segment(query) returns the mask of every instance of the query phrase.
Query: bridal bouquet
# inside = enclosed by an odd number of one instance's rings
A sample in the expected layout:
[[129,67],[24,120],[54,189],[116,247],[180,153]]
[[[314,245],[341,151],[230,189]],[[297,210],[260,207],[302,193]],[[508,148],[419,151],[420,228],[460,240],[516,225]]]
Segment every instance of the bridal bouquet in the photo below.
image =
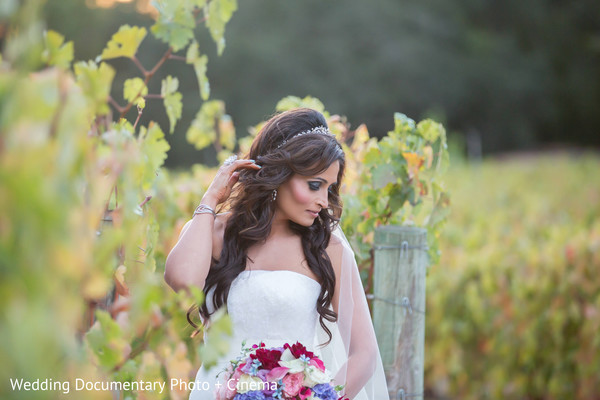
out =
[[282,347],[266,348],[265,343],[242,349],[242,356],[230,363],[225,371],[225,378],[223,383],[218,383],[214,393],[217,400],[268,400],[272,399],[315,400],[339,400],[338,392],[344,386],[333,386],[331,378],[322,361],[297,341],[293,346],[287,343]]

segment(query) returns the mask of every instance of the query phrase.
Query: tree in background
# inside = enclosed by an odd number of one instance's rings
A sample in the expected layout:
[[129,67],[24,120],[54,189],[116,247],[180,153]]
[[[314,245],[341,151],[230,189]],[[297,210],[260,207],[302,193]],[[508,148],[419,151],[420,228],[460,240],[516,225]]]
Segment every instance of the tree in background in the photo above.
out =
[[[349,116],[350,121],[365,121],[374,136],[380,137],[393,128],[390,117],[396,110],[418,118],[433,116],[448,127],[451,139],[468,135],[481,138],[484,155],[500,151],[536,148],[551,144],[599,146],[600,108],[600,7],[596,1],[562,2],[535,1],[482,2],[463,0],[449,3],[441,0],[409,1],[376,0],[369,2],[350,0],[343,3],[316,1],[288,2],[258,0],[239,4],[241,12],[228,26],[228,50],[220,57],[214,57],[216,51],[204,35],[199,38],[200,47],[209,57],[206,74],[214,84],[215,97],[223,99],[241,134],[256,122],[256,116],[268,116],[279,99],[290,94],[304,97],[307,93],[320,98],[332,112]],[[59,29],[70,39],[82,31],[105,41],[122,23],[152,24],[151,16],[138,14],[132,6],[89,12],[81,2],[51,0],[46,8],[50,26]],[[186,145],[181,134],[168,138],[172,148],[167,166],[189,165],[195,161],[215,162],[214,156],[208,150],[198,154]],[[181,129],[189,124],[199,106],[194,83],[181,86],[184,101]],[[180,76],[180,82],[193,82],[193,74],[176,64],[167,63],[163,73]],[[164,127],[167,123],[163,111],[149,104],[149,113]],[[85,14],[86,18],[63,21],[69,9]],[[76,43],[75,53],[93,57],[88,46]],[[157,51],[150,39],[143,47],[148,56]]]

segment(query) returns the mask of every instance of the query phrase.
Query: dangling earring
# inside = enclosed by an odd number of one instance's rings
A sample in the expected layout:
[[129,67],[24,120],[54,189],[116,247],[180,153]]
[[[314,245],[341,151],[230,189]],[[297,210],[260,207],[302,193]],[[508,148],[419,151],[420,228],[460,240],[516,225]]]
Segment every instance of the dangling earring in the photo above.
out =
[[274,189],[272,193],[272,201],[275,201],[277,197],[277,189]]

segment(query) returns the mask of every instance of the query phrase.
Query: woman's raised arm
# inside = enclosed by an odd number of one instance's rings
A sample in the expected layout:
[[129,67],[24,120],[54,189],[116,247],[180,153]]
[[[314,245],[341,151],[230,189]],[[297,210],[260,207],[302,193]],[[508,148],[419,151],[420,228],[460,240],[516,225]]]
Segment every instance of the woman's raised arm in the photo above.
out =
[[[168,255],[166,262],[164,278],[167,284],[177,291],[193,286],[203,289],[210,267],[212,255],[219,256],[222,245],[222,238],[226,217],[220,215],[215,218],[211,213],[195,214],[183,228],[178,241]],[[228,198],[231,192],[233,185],[237,182],[239,173],[237,170],[243,168],[260,169],[260,166],[256,165],[253,160],[238,160],[228,165],[224,165],[218,170],[217,174],[200,202],[213,210]]]

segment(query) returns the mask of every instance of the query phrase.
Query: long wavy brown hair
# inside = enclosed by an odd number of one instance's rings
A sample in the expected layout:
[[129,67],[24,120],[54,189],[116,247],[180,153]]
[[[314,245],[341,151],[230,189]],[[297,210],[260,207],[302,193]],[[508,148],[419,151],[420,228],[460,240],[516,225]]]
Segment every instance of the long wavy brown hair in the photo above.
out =
[[301,237],[303,252],[310,269],[320,281],[321,289],[317,302],[320,324],[329,336],[328,344],[333,336],[323,320],[335,322],[338,315],[330,309],[335,287],[335,276],[331,262],[326,252],[332,230],[336,227],[342,212],[342,204],[339,192],[345,165],[345,157],[341,146],[333,136],[318,134],[295,135],[319,126],[327,127],[327,122],[321,113],[311,109],[300,108],[277,114],[267,121],[255,139],[248,154],[243,158],[255,160],[262,167],[259,171],[241,169],[239,179],[228,202],[231,214],[225,226],[222,251],[218,260],[213,259],[204,287],[205,303],[199,309],[203,318],[208,320],[211,314],[206,305],[206,301],[212,301],[215,310],[226,304],[231,283],[246,267],[247,251],[253,245],[264,241],[269,235],[275,211],[275,202],[271,201],[273,191],[296,174],[311,176],[324,172],[334,161],[339,161],[339,170],[336,184],[331,187],[328,193],[328,209],[322,209],[312,225],[308,227],[289,221],[290,229]]

